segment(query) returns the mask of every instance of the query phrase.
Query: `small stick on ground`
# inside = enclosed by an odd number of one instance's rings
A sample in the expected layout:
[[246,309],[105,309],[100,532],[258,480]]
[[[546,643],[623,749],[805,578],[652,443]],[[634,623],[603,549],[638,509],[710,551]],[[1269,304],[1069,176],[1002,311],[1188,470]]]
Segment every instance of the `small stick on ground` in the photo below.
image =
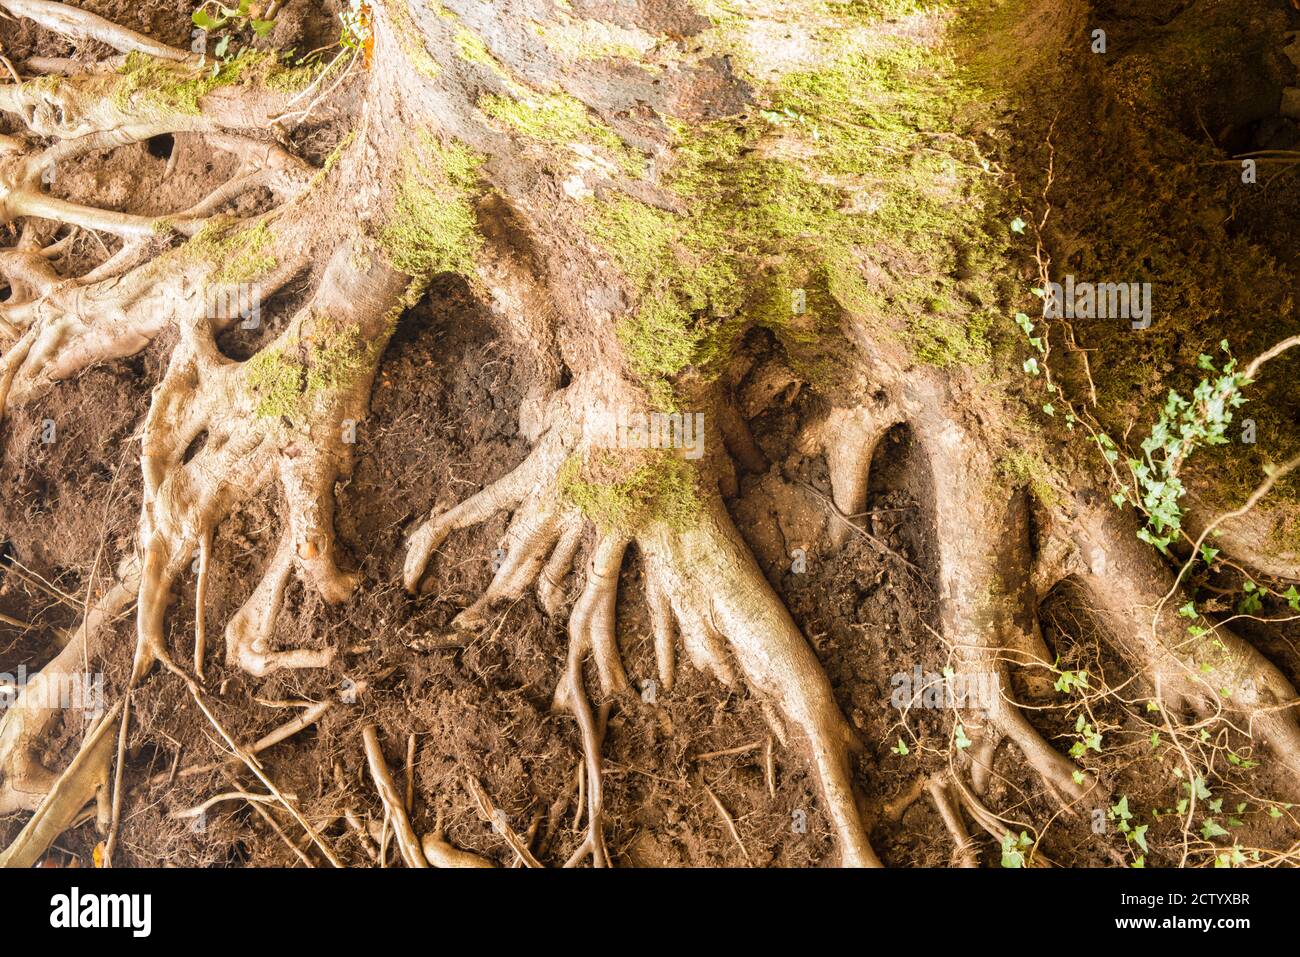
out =
[[356,813],[356,809],[351,799],[349,790],[341,763],[335,761],[333,765],[333,772],[335,787],[344,794],[343,803],[343,816],[346,823],[356,835],[363,850],[372,862],[378,863],[378,855],[370,835]]
[[378,854],[371,837],[358,817],[354,808],[348,807],[344,813],[345,820],[356,835],[363,849],[372,862],[378,863]]
[[307,854],[291,840],[287,834],[275,820],[268,809],[262,806],[262,801],[254,801],[249,803],[256,813],[260,815],[283,842],[287,846],[291,849],[300,860],[309,868],[315,869],[315,864]]
[[263,771],[256,759],[241,748],[221,724],[205,703],[198,685],[180,670],[173,665],[174,672],[185,681],[197,705],[235,754],[258,778],[277,799],[282,803],[334,867],[341,868],[342,863],[329,846],[297,809],[283,794]]
[[728,749],[708,752],[697,755],[694,760],[699,761],[707,760],[727,756],[733,756],[746,754],[760,748],[760,742],[752,742],[747,744]]
[[764,761],[765,778],[770,798],[774,800],[776,796],[775,781],[774,748],[773,737],[770,733],[766,738]]
[[[544,819],[544,815],[538,813],[534,818],[532,823],[524,836],[527,845],[530,849],[534,844],[540,825]],[[522,858],[516,856],[509,866],[511,868],[519,868],[523,866]]]
[[[273,831],[282,841],[308,868],[315,869],[316,865],[303,849],[293,842],[288,835],[270,813],[263,805],[264,796],[256,796],[260,800],[250,800],[249,804],[257,814],[263,818]],[[239,784],[232,770],[226,770],[223,775],[232,787],[239,789]]]
[[234,800],[242,800],[251,803],[276,803],[276,796],[269,794],[258,794],[241,790],[235,790],[218,794],[193,807],[173,812],[170,817],[177,820],[185,820],[201,816],[211,807],[219,803]]
[[[269,732],[247,749],[249,754],[256,755],[317,722],[323,714],[333,706],[334,702],[324,701],[305,707],[303,713]],[[147,784],[151,786],[160,783],[170,784],[175,777],[185,778],[219,769],[225,765],[239,763],[239,757],[232,757],[224,761],[186,767],[178,772],[174,768],[165,775],[160,774],[150,778]]]
[[408,815],[413,812],[414,798],[414,775],[416,751],[416,736],[413,732],[408,735],[405,774],[405,808]]
[[751,859],[734,823],[734,819],[710,787],[701,779],[701,784],[716,810],[723,821],[732,838],[740,849],[747,862]]

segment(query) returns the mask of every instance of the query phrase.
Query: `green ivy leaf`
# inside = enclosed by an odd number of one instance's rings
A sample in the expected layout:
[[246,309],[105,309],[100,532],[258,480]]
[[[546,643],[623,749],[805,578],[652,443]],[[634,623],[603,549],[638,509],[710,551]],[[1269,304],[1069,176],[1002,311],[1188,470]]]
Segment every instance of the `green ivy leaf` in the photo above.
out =
[[1018,836],[1009,833],[1001,840],[1002,848],[1001,867],[1015,869],[1023,868],[1025,864],[1024,849],[1032,845],[1032,841],[1028,837],[1026,832],[1022,831]]
[[972,746],[972,743],[967,736],[963,724],[957,723],[955,730],[955,746],[960,750],[964,750]]
[[1148,852],[1148,846],[1145,839],[1145,834],[1150,825],[1143,824],[1135,827],[1130,837],[1132,841],[1140,847],[1144,854]]
[[201,9],[196,11],[192,14],[192,22],[200,29],[210,31],[217,29],[226,24],[227,20],[214,18],[204,10]]
[[1214,837],[1227,836],[1229,832],[1211,818],[1208,818],[1203,824],[1201,831],[1203,838],[1210,839]]

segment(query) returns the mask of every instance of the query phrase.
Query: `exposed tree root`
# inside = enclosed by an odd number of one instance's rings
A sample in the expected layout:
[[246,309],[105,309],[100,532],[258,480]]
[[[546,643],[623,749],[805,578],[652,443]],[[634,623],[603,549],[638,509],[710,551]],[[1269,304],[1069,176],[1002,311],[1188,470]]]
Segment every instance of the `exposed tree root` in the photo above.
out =
[[12,294],[0,307],[0,331],[17,339],[0,364],[0,416],[8,404],[23,404],[43,392],[52,381],[68,378],[91,364],[136,353],[164,328],[209,319],[218,334],[243,317],[233,303],[253,304],[269,297],[304,266],[268,217],[259,223],[220,222],[224,233],[265,229],[269,238],[261,242],[259,255],[276,266],[239,289],[222,275],[228,265],[218,257],[172,255],[168,260],[138,265],[148,248],[170,232],[192,233],[226,203],[252,188],[265,187],[283,202],[303,194],[311,169],[276,145],[228,135],[210,137],[211,144],[234,153],[241,160],[236,176],[194,207],[174,217],[136,217],[56,203],[38,191],[43,170],[95,148],[106,148],[171,130],[165,123],[119,132],[91,134],[31,155],[0,159],[0,220],[17,215],[47,218],[64,225],[115,232],[129,240],[111,259],[81,278],[60,277],[49,260],[58,253],[59,242],[43,247],[29,220],[17,247],[0,253],[0,276],[10,283]]
[[[523,464],[478,493],[431,516],[411,534],[402,579],[413,593],[448,534],[511,512],[502,560],[486,590],[453,620],[457,631],[481,630],[496,606],[535,589],[548,616],[567,614],[568,647],[553,706],[574,716],[581,747],[574,828],[586,830],[566,864],[608,866],[601,750],[614,698],[629,691],[615,622],[620,574],[630,548],[642,563],[659,682],[666,693],[677,680],[679,642],[692,666],[730,687],[744,680],[772,725],[764,753],[767,791],[776,794],[772,738],[794,745],[810,763],[844,865],[878,866],[855,796],[851,759],[858,745],[816,655],[755,561],[723,503],[738,490],[737,468],[768,467],[746,421],[776,396],[800,387],[791,374],[758,367],[742,389],[734,368],[711,380],[683,360],[662,382],[707,411],[711,433],[703,462],[609,451],[592,414],[643,407],[646,395],[622,376],[635,363],[610,332],[636,295],[627,264],[575,225],[575,209],[520,184],[543,147],[489,113],[479,90],[421,81],[390,11],[377,4],[365,54],[353,45],[294,95],[261,80],[204,83],[182,109],[157,96],[167,85],[195,82],[197,58],[73,7],[44,0],[0,0],[0,8],[72,39],[96,40],[128,54],[85,69],[70,61],[40,57],[24,65],[51,75],[0,86],[0,108],[21,120],[23,134],[0,136],[0,227],[14,226],[17,244],[1,251],[0,416],[98,362],[133,354],[170,328],[179,339],[142,428],[143,497],[136,550],[63,647],[0,720],[0,813],[33,812],[0,864],[32,865],[64,830],[95,815],[115,846],[131,697],[157,662],[179,679],[235,758],[181,771],[179,750],[166,780],[242,763],[268,790],[255,794],[238,784],[177,816],[197,816],[221,800],[247,801],[304,863],[313,863],[262,804],[280,803],[332,865],[341,859],[254,756],[318,720],[331,704],[314,704],[246,749],[218,721],[204,695],[208,585],[216,530],[242,504],[274,484],[282,491],[284,526],[256,587],[225,626],[225,662],[254,676],[331,664],[334,648],[276,648],[276,621],[295,575],[332,603],[349,600],[360,576],[341,567],[334,528],[334,484],[352,468],[351,429],[364,418],[375,369],[408,293],[429,278],[397,271],[460,271],[539,367],[519,421],[533,449]],[[801,452],[826,455],[835,515],[832,544],[857,531],[917,575],[919,570],[863,526],[874,454],[889,429],[905,424],[916,438],[933,480],[940,624],[954,674],[997,693],[959,704],[949,770],[921,779],[885,812],[896,819],[918,798],[930,799],[964,868],[979,865],[970,823],[1016,854],[1028,838],[983,802],[1001,742],[1010,741],[1067,812],[1096,787],[1094,778],[1047,743],[1014,696],[1009,664],[1021,669],[1031,700],[1050,691],[1053,668],[1037,617],[1038,600],[1062,577],[1077,574],[1120,651],[1151,689],[1171,734],[1183,711],[1223,721],[1272,750],[1292,777],[1300,778],[1296,691],[1277,668],[1223,625],[1176,611],[1190,600],[1156,555],[1134,538],[1131,518],[1087,494],[1065,504],[1035,563],[1028,498],[1000,468],[1002,407],[961,369],[923,368],[850,316],[861,381],[799,440]],[[149,216],[71,202],[43,187],[51,169],[166,134],[190,134],[239,160],[234,176],[185,209]],[[38,758],[64,711],[43,695],[101,658],[94,637],[136,601],[136,654],[121,704],[88,722],[77,754],[61,774]],[[450,845],[439,824],[420,841],[411,823],[414,756],[409,749],[403,794],[370,723],[361,734],[369,772],[385,809],[381,836],[346,802],[328,820],[346,822],[367,857],[384,867],[390,833],[407,867],[491,867],[490,861]],[[280,121],[308,116],[360,72],[369,76],[355,150],[346,146],[349,186],[317,204],[343,223],[314,233],[306,199],[325,175],[288,153]],[[216,338],[241,316],[213,310],[209,294],[229,281],[264,300],[316,264],[317,289],[268,346],[242,364],[222,356]],[[650,223],[684,201],[665,186],[682,167],[663,141],[664,169],[638,183],[599,156],[617,140],[638,165],[643,147],[594,122],[607,104],[579,126],[605,132],[556,196],[604,192],[657,198]],[[193,678],[175,663],[165,620],[171,591],[198,552]],[[640,463],[672,463],[671,503],[583,500],[574,487],[626,494],[620,481]],[[1293,550],[1265,556],[1245,512],[1221,541],[1254,569],[1279,579],[1300,580]],[[521,866],[541,867],[531,845],[539,822],[521,835],[473,777],[466,789]],[[239,271],[203,245],[257,236],[260,261]],[[83,234],[111,236],[97,265],[81,276],[65,275]],[[435,127],[407,136],[371,115],[420,116],[413,103],[428,100]],[[443,190],[479,175],[492,181],[492,198],[447,205]],[[222,212],[265,189],[278,208],[237,222]],[[750,854],[724,801],[700,779],[721,822],[747,859]],[[562,317],[534,273],[556,288],[581,273]],[[480,249],[480,232],[517,230],[518,249]],[[738,82],[700,115],[727,116],[726,96],[752,102]],[[452,177],[446,159],[429,142],[455,141]],[[1294,338],[1256,359],[1245,374],[1299,342]],[[552,807],[552,832],[567,812],[570,792]],[[149,81],[130,85],[143,54]],[[115,744],[119,755],[115,788],[108,785]],[[704,303],[691,301],[689,321],[702,319]],[[697,238],[671,230],[670,246]],[[573,383],[557,391],[562,363]],[[461,224],[469,238],[439,235]],[[597,463],[612,458],[604,486]],[[1209,527],[1190,509],[1189,528]],[[726,388],[744,392],[734,409]]]
[[[576,714],[587,767],[588,836],[575,857],[590,853],[597,864],[605,862],[599,823],[601,798],[598,730],[584,691],[581,670],[587,653],[594,658],[603,696],[626,689],[626,677],[617,651],[613,610],[619,569],[627,546],[635,542],[645,561],[661,680],[670,688],[674,669],[672,631],[675,626],[694,665],[731,685],[739,675],[798,731],[814,765],[845,865],[878,865],[858,815],[847,761],[853,737],[837,708],[823,670],[780,601],[776,598],[731,522],[715,489],[702,489],[702,507],[690,526],[678,531],[661,520],[627,533],[602,532],[592,556],[587,582],[569,617],[569,660],[556,695],[557,705]],[[550,601],[574,541],[559,530],[560,515],[575,519],[559,487],[559,471],[571,451],[589,446],[583,435],[584,410],[618,407],[593,398],[599,391],[580,380],[552,399],[547,416],[551,426],[522,465],[491,486],[420,526],[410,538],[405,574],[407,589],[416,590],[430,556],[452,530],[479,523],[500,510],[513,510],[507,556],[485,594],[485,601],[515,597],[539,578]],[[471,626],[481,621],[482,599],[459,625]],[[558,543],[560,559],[541,566]]]
[[[57,779],[33,757],[59,707],[44,707],[39,688],[74,679],[84,672],[88,636],[138,598],[138,642],[131,682],[138,683],[156,660],[174,667],[165,643],[164,615],[171,586],[195,549],[233,508],[276,476],[284,490],[290,520],[263,582],[226,628],[229,661],[258,675],[283,667],[322,667],[333,652],[270,649],[272,629],[289,575],[297,570],[313,581],[327,600],[341,601],[351,593],[356,578],[336,567],[332,521],[333,482],[350,462],[349,426],[364,417],[374,366],[391,329],[390,316],[407,284],[405,278],[380,265],[357,273],[351,247],[343,247],[327,269],[316,297],[269,349],[281,401],[293,401],[275,416],[258,413],[268,387],[265,365],[227,361],[216,348],[212,325],[200,314],[181,325],[181,337],[166,378],[158,388],[144,428],[142,460],[145,490],[141,521],[140,560],[125,563],[114,588],[93,608],[69,645],[36,678],[0,723],[0,763],[4,776],[0,805],[5,810],[34,809],[38,812],[8,854],[15,863],[40,854],[107,782],[116,710],[89,737],[67,771]],[[334,361],[350,363],[356,371],[344,380],[330,380],[300,396],[297,390],[311,384],[311,337],[342,343],[355,354],[333,352]],[[190,448],[202,435],[207,439],[195,454]]]
[[[880,441],[891,428],[903,421],[901,411],[887,402],[882,395],[881,401],[857,406],[851,409],[833,407],[824,418],[801,435],[800,450],[807,454],[824,453],[828,466],[834,503],[840,513],[851,521],[865,510],[867,500],[871,462]],[[832,544],[840,545],[851,532],[844,524],[833,524],[830,534]]]
[[402,857],[408,867],[419,868],[429,867],[429,863],[413,830],[404,804],[386,763],[378,738],[377,726],[368,723],[363,729],[363,741],[370,773],[384,806],[387,819],[392,823]]
[[[1300,725],[1296,724],[1300,699],[1290,681],[1250,644],[1225,627],[1198,615],[1193,620],[1178,613],[1192,598],[1179,587],[1157,553],[1137,539],[1132,518],[1102,501],[1078,506],[1069,524],[1057,529],[1076,543],[1085,567],[1079,577],[1116,648],[1146,682],[1165,714],[1176,716],[1188,711],[1202,718],[1220,715],[1244,734],[1268,746],[1296,782],[1300,783]],[[1189,625],[1204,629],[1200,634],[1189,633]]]
[[[906,387],[888,368],[881,368],[882,386],[871,404],[851,409],[833,409],[823,423],[804,436],[805,451],[823,450],[827,457],[837,509],[849,516],[864,510],[871,457],[883,433],[900,422],[908,424],[921,442],[934,482],[935,525],[938,533],[940,607],[944,636],[956,659],[955,678],[968,687],[994,687],[998,694],[968,706],[965,726],[975,743],[970,753],[975,792],[985,790],[997,744],[1005,738],[1014,742],[1047,785],[1065,802],[1077,801],[1092,785],[1091,779],[1043,740],[1011,698],[1006,660],[1046,667],[1050,662],[1036,618],[1037,601],[1029,558],[1027,522],[1024,499],[1006,491],[994,463],[991,443],[970,431],[946,384],[927,374]],[[1030,690],[1041,691],[1051,684],[1030,671]]]
[[2,0],[0,6],[13,15],[27,18],[52,31],[74,39],[87,39],[102,42],[121,52],[139,52],[169,60],[186,61],[194,59],[192,54],[172,48],[151,38],[117,25],[88,11],[50,0]]
[[[1011,739],[1050,788],[1067,801],[1078,800],[1093,784],[1080,769],[1048,745],[1011,699],[1005,658],[1018,652],[1020,660],[1046,666],[1050,662],[1035,620],[1036,600],[1031,594],[1027,550],[1003,532],[1012,521],[1005,491],[1000,495],[990,483],[995,473],[984,450],[947,413],[918,425],[935,481],[936,524],[939,529],[940,597],[945,634],[960,661],[959,674],[991,676],[998,693],[982,703],[985,713],[974,717],[974,731],[987,740]],[[986,769],[978,764],[972,771],[979,786],[985,778]]]
[[[287,527],[258,587],[227,626],[227,661],[259,676],[280,668],[322,667],[331,659],[331,651],[272,651],[271,634],[289,578],[296,571],[313,583],[328,602],[344,601],[356,585],[356,576],[339,570],[334,556],[333,483],[349,466],[351,455],[347,424],[363,418],[375,363],[387,335],[388,318],[405,286],[401,277],[377,266],[366,276],[352,271],[350,246],[336,252],[313,301],[263,353],[269,360],[234,363],[220,355],[206,322],[187,325],[145,423],[142,458],[145,489],[141,525],[142,574],[136,680],[157,660],[167,660],[163,624],[167,593],[199,543],[236,505],[277,477],[289,512]],[[310,348],[349,335],[346,345],[354,354],[336,360],[355,363],[358,371],[347,381],[298,397],[296,390],[311,381]],[[267,390],[286,387],[302,408],[267,411]],[[186,452],[200,436],[207,436],[203,447],[189,459]]]
[[503,812],[497,808],[478,780],[471,776],[467,780],[467,787],[483,817],[506,842],[516,854],[517,861],[530,868],[536,869],[542,866],[529,849],[529,841],[517,833],[510,825]]
[[[42,766],[36,756],[53,723],[64,714],[63,706],[68,688],[86,680],[84,663],[96,645],[99,632],[128,608],[135,597],[136,568],[128,562],[119,573],[119,582],[95,603],[71,638],[57,656],[29,681],[22,695],[5,712],[0,722],[0,814],[20,810],[36,810],[47,801],[57,784],[61,797],[61,811],[49,807],[41,815],[46,820],[63,814],[69,823],[93,797],[107,778],[114,735],[108,725],[116,726],[115,710],[101,721],[82,748],[90,752],[77,766],[58,777]],[[90,745],[105,733],[109,736],[108,750],[102,753],[99,745]]]

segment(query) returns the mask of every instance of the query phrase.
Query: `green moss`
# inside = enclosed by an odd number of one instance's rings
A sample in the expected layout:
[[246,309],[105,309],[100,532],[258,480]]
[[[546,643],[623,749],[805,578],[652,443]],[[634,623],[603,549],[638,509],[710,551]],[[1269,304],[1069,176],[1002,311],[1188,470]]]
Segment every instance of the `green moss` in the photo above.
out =
[[520,90],[520,98],[489,94],[479,100],[478,107],[487,115],[510,126],[525,136],[551,145],[593,144],[602,148],[612,156],[620,168],[631,177],[640,177],[644,172],[645,164],[642,157],[628,147],[614,131],[589,117],[587,109],[579,100],[564,94],[537,95]]
[[549,50],[559,56],[568,59],[584,60],[617,59],[640,60],[645,52],[656,45],[658,38],[642,31],[602,21],[581,19],[568,21],[558,24],[532,24],[533,32],[545,42]]
[[[408,63],[419,73],[429,79],[436,78],[441,72],[441,67],[428,52],[422,32],[416,26],[411,16],[408,5],[409,0],[385,0],[384,6],[389,15],[399,45]],[[432,1],[429,5],[434,12],[445,15],[440,4]]]
[[346,62],[342,59],[326,60],[292,66],[277,66],[266,73],[265,80],[266,85],[277,92],[292,95],[301,93],[317,81],[324,82],[328,76],[345,68]]
[[136,114],[159,116],[179,114],[196,115],[200,113],[200,103],[203,97],[215,89],[270,76],[278,70],[275,56],[260,51],[246,50],[235,57],[220,64],[215,70],[189,67],[136,52],[129,53],[119,69],[110,99],[119,110]]
[[908,316],[908,329],[913,355],[921,362],[942,367],[955,365],[978,366],[989,362],[993,351],[989,337],[998,315],[989,311],[976,311],[955,301],[944,279],[927,281],[928,290],[913,293],[916,297],[926,296],[923,313]]
[[350,328],[329,339],[325,343],[312,346],[306,374],[306,394],[310,396],[325,391],[340,391],[352,385],[366,369],[371,356],[370,351],[361,341],[356,328]]
[[491,53],[478,35],[466,27],[458,27],[454,35],[454,40],[459,57],[469,63],[485,67],[490,70],[503,80],[510,81],[509,75]]
[[832,11],[838,11],[859,21],[893,20],[923,12],[927,5],[921,0],[849,0],[842,2],[825,5]]
[[1030,488],[1039,501],[1045,506],[1052,507],[1058,503],[1059,496],[1053,483],[1053,475],[1050,468],[1040,456],[1023,450],[1014,450],[1006,453],[1000,461],[1000,470],[1005,477],[1018,484]]
[[255,415],[264,418],[291,417],[298,409],[304,389],[304,370],[300,365],[287,359],[282,348],[269,347],[254,355],[245,365],[247,387],[256,398]]
[[402,157],[402,174],[388,218],[379,233],[380,242],[394,267],[414,277],[427,277],[438,273],[453,272],[472,278],[475,274],[475,260],[481,245],[471,199],[478,187],[479,157],[459,144],[443,144],[430,134],[420,134]]
[[355,142],[357,135],[355,129],[347,133],[331,151],[325,160],[322,166],[322,170],[326,173],[330,172],[337,163],[345,151]]
[[576,455],[566,461],[560,472],[559,481],[562,498],[580,510],[602,531],[629,534],[661,521],[677,531],[687,527],[694,521],[700,507],[695,470],[684,460],[668,452],[645,453],[631,458],[626,454],[599,450],[585,461]]
[[[618,264],[635,296],[634,310],[619,326],[629,366],[659,395],[688,370],[707,376],[716,372],[745,328],[758,324],[773,332],[800,373],[828,382],[839,345],[832,340],[844,314],[903,340],[918,361],[942,365],[988,363],[998,263],[1007,245],[989,226],[996,220],[988,173],[973,145],[958,136],[981,109],[981,92],[963,80],[944,51],[906,35],[883,42],[875,31],[860,29],[872,16],[916,13],[912,4],[825,4],[837,23],[816,33],[825,65],[788,73],[758,89],[761,108],[751,117],[691,125],[671,120],[674,163],[661,178],[687,211],[680,216],[625,198],[589,202],[586,231]],[[962,257],[965,279],[952,280]],[[797,292],[804,310],[791,308]]]
[[[380,347],[363,343],[355,326],[332,332],[320,340],[299,337],[300,330],[286,334],[283,342],[263,349],[245,364],[246,386],[255,399],[255,415],[264,418],[285,418],[292,421],[304,417],[312,405],[322,398],[339,393],[353,385],[373,364]],[[314,320],[311,325],[322,328],[326,323]]]
[[611,255],[632,284],[640,290],[639,306],[617,326],[630,368],[648,383],[663,382],[690,366],[709,368],[727,349],[740,327],[725,318],[738,310],[741,284],[731,261],[718,246],[721,237],[696,231],[691,222],[629,199],[597,205],[585,228]]
[[216,268],[209,281],[215,284],[236,284],[250,282],[263,277],[279,264],[271,251],[274,245],[274,238],[265,218],[250,226],[240,228],[223,219],[215,219],[200,230],[180,251],[191,262],[203,261],[215,264]]

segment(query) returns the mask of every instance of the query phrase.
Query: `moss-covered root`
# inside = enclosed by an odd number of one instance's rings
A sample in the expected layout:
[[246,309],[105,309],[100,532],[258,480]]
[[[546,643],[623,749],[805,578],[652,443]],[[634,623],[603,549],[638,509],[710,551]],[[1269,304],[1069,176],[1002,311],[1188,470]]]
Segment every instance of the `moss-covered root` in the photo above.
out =
[[813,761],[845,865],[879,864],[867,841],[852,792],[848,750],[854,742],[816,657],[767,582],[728,517],[717,492],[698,480],[693,465],[665,451],[623,450],[614,455],[584,431],[583,409],[611,407],[593,400],[580,379],[550,402],[547,419],[551,424],[527,459],[504,478],[454,507],[434,515],[412,534],[403,576],[407,589],[417,591],[432,554],[452,531],[483,522],[500,511],[514,511],[497,573],[481,598],[454,620],[457,628],[481,627],[492,602],[518,597],[534,583],[552,615],[561,610],[562,588],[585,528],[595,527],[597,537],[581,591],[570,613],[568,661],[556,694],[556,706],[573,714],[579,723],[588,781],[588,834],[570,864],[590,857],[598,867],[607,861],[601,833],[600,740],[581,672],[586,659],[594,660],[603,697],[625,691],[628,683],[616,644],[615,611],[619,574],[627,547],[634,542],[647,559],[647,585],[660,677],[666,691],[673,684],[677,633],[693,665],[730,685],[742,676],[765,701],[783,736],[787,722]]
[[[329,602],[343,601],[353,592],[357,577],[339,570],[335,557],[333,484],[349,468],[355,432],[366,411],[373,372],[408,284],[405,277],[347,244],[332,256],[315,296],[278,339],[246,364],[232,363],[218,352],[210,325],[201,322],[187,325],[145,421],[142,458],[144,485],[139,544],[143,566],[139,600],[136,681],[157,661],[167,661],[163,623],[170,588],[201,542],[242,502],[277,478],[284,495],[287,519],[282,539],[257,589],[227,628],[228,662],[260,676],[280,668],[315,667],[329,662],[328,651],[271,651],[271,634],[289,576],[296,570]],[[362,258],[369,263],[364,271],[352,264]]]
[[1271,751],[1293,782],[1300,786],[1300,700],[1292,683],[1252,645],[1227,628],[1196,613],[1192,596],[1176,583],[1157,553],[1135,537],[1138,527],[1133,516],[1104,502],[1079,506],[1071,518],[1053,531],[1067,538],[1080,555],[1082,570],[1078,577],[1115,648],[1145,680],[1161,712],[1176,726],[1180,715],[1189,712],[1207,720],[1218,716]]
[[116,276],[85,284],[61,283],[37,298],[0,305],[0,319],[10,319],[22,335],[0,360],[0,416],[8,408],[18,408],[40,397],[56,382],[68,379],[97,363],[137,354],[165,328],[206,320],[220,333],[241,319],[239,311],[250,303],[265,301],[302,269],[301,259],[281,261],[271,254],[267,239],[255,263],[242,260],[236,239],[224,246],[236,256],[229,261],[197,254],[187,245],[174,255]]

